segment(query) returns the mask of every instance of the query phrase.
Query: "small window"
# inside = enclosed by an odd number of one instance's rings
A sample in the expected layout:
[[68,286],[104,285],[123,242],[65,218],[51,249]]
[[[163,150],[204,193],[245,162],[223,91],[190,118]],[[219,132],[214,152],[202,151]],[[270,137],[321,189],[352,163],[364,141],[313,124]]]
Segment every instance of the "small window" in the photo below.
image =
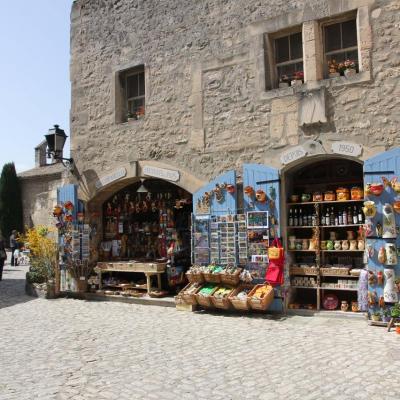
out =
[[139,117],[145,113],[145,78],[144,67],[136,68],[135,71],[127,73],[125,76],[125,96],[126,102],[127,118],[135,118]]
[[303,81],[303,57],[302,34],[301,32],[296,32],[282,37],[276,38],[274,42],[275,60],[276,74],[279,83],[285,83],[289,84],[293,80]]
[[343,74],[345,69],[350,65],[354,70],[358,71],[358,51],[357,34],[356,19],[349,20],[324,26],[324,41],[325,63],[325,69],[328,74]]

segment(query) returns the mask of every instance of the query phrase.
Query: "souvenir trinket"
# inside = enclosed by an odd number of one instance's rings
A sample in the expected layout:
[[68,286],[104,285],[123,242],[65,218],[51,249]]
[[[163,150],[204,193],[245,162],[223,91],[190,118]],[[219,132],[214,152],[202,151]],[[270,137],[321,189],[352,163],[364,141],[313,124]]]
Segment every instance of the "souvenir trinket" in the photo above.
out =
[[376,236],[378,237],[382,237],[383,229],[382,225],[378,222],[376,225],[375,232],[376,230]]
[[368,271],[368,282],[370,286],[377,284],[376,283],[376,276],[373,271]]
[[349,248],[349,241],[347,240],[342,240],[341,245],[342,250],[348,250]]
[[235,186],[232,184],[227,184],[226,186],[227,192],[231,194],[235,193]]
[[396,238],[397,235],[396,231],[395,216],[393,210],[393,208],[391,204],[386,203],[383,207],[382,211],[383,215],[383,232],[382,237],[385,238]]
[[260,203],[265,203],[267,201],[267,197],[265,192],[262,190],[260,189],[256,191],[256,200]]
[[336,199],[335,193],[332,191],[327,191],[325,192],[324,193],[324,201],[335,201]]
[[349,189],[341,187],[336,190],[336,199],[339,201],[345,201],[350,199],[350,196]]
[[340,240],[336,240],[334,243],[334,250],[341,250],[342,247],[341,242]]
[[386,255],[385,248],[383,245],[379,250],[378,255],[378,259],[379,263],[384,264],[386,260]]
[[384,291],[384,301],[387,302],[391,303],[398,302],[398,297],[395,285],[394,273],[394,269],[384,269],[385,282]]
[[377,301],[377,295],[375,291],[369,291],[368,294],[368,305],[371,307],[375,305]]
[[244,188],[244,192],[248,197],[252,197],[254,194],[254,190],[251,186],[247,186]]
[[360,187],[352,187],[351,190],[351,200],[362,200],[364,197],[364,193],[362,188]]
[[[349,250],[353,251],[358,249],[357,246],[357,241],[355,240],[350,240],[350,246]],[[360,250],[362,250],[361,248]]]
[[363,251],[365,248],[365,243],[364,239],[359,239],[357,242],[357,249]]
[[385,246],[386,259],[385,264],[388,265],[397,265],[397,261],[398,261],[397,257],[397,253],[396,248],[394,243],[386,243]]
[[352,312],[357,312],[359,311],[358,302],[352,301],[351,304],[351,308]]
[[393,204],[393,208],[396,213],[400,213],[400,200],[396,199]]
[[377,274],[377,285],[381,285],[379,286],[383,285],[383,273],[382,271],[378,271]]
[[291,195],[290,197],[290,201],[294,203],[299,202],[300,198],[300,196],[296,194],[295,195]]
[[345,312],[348,311],[349,305],[347,301],[342,301],[341,304],[341,311]]
[[276,200],[277,194],[276,196],[276,191],[275,187],[271,186],[269,188],[269,193],[270,197],[272,200]]
[[362,209],[364,213],[365,217],[369,218],[373,218],[376,214],[376,206],[374,201],[366,201],[364,202],[364,206]]

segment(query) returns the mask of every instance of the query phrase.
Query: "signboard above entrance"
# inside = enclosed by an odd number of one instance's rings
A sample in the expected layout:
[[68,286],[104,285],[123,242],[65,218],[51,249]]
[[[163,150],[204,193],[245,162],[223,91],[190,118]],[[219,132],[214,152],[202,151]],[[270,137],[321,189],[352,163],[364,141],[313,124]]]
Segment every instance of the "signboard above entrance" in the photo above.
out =
[[154,177],[175,182],[179,181],[180,177],[179,171],[172,170],[161,168],[150,166],[144,166],[143,169],[143,175]]
[[108,175],[102,177],[97,180],[95,184],[97,190],[121,178],[125,177],[127,172],[125,168],[119,168],[112,173]]
[[307,155],[307,151],[305,150],[303,146],[296,146],[282,153],[280,157],[281,163],[285,165],[290,163],[298,159],[306,156]]
[[361,145],[355,143],[347,142],[337,142],[332,144],[332,152],[338,154],[356,157],[362,154],[362,149],[363,149]]

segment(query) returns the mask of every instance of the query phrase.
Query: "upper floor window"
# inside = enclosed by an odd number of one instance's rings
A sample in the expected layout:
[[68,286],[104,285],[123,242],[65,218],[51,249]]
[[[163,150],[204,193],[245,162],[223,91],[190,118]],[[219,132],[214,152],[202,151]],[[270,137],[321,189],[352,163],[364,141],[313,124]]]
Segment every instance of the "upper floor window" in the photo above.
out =
[[358,48],[357,33],[356,18],[341,22],[333,23],[323,26],[324,43],[325,72],[332,74],[336,68],[336,74],[342,74],[349,64],[354,70],[358,69]]
[[145,114],[145,78],[144,67],[143,66],[135,68],[133,71],[128,72],[125,76],[125,98],[126,102],[127,118],[136,118],[141,116]]
[[285,36],[277,37],[274,41],[275,65],[276,71],[276,75],[280,84],[285,84],[290,85],[295,80],[302,82],[303,80],[303,57],[302,32],[296,32]]

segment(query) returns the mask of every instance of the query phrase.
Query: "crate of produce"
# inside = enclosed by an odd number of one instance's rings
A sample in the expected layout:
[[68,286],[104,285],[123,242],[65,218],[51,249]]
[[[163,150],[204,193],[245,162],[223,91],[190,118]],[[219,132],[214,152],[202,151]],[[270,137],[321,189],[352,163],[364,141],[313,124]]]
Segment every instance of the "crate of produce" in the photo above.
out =
[[202,285],[203,284],[197,283],[189,283],[188,285],[179,292],[179,296],[181,297],[183,302],[187,304],[193,304],[191,305],[197,304],[196,298],[195,296],[197,292],[201,289]]
[[328,268],[322,267],[324,268],[320,268],[320,272],[322,276],[330,275],[339,276],[348,276],[349,274],[349,268]]
[[215,290],[212,296],[211,295],[211,300],[214,306],[217,308],[226,310],[229,309],[231,304],[229,300],[229,296],[234,289],[230,287],[220,286],[219,286],[216,291]]
[[232,305],[236,310],[244,310],[246,311],[250,309],[250,307],[248,299],[248,295],[254,287],[254,285],[240,285],[232,291],[228,298]]
[[211,297],[216,290],[217,289],[217,285],[211,283],[207,283],[202,286],[202,287],[195,295],[197,303],[203,307],[208,308],[212,308],[213,306],[211,299]]
[[186,272],[186,276],[189,282],[192,283],[202,283],[205,281],[204,278],[203,273],[204,267],[199,265],[194,265],[190,267],[190,269]]
[[234,267],[229,267],[222,271],[220,275],[222,283],[228,285],[235,286],[239,284],[240,280],[240,274],[242,270],[242,268]]
[[273,301],[274,297],[274,290],[272,286],[268,284],[259,284],[254,287],[249,294],[248,299],[249,297],[249,304],[252,309],[257,310],[261,310],[265,311],[270,306]]
[[221,272],[223,271],[223,267],[222,266],[214,265],[210,265],[207,267],[205,267],[203,274],[205,281],[211,283],[221,283]]

